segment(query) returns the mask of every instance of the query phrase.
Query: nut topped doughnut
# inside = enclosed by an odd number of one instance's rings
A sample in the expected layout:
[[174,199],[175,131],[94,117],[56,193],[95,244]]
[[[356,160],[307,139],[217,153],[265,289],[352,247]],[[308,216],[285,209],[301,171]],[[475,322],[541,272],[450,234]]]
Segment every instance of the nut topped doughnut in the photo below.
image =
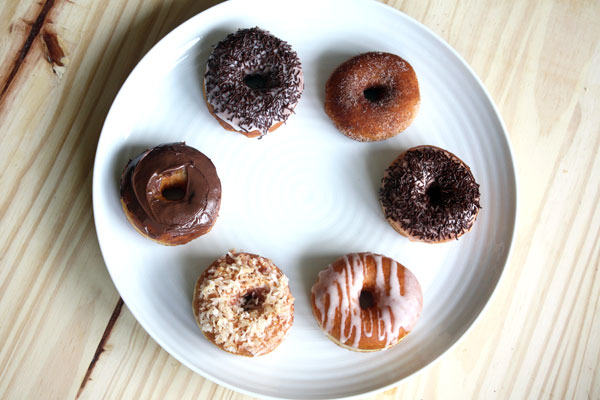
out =
[[259,28],[255,27],[250,29],[241,29],[229,35],[222,41],[217,44],[208,60],[204,82],[204,92],[209,111],[226,130],[239,132],[248,137],[262,136],[276,129],[288,119],[300,99],[304,86],[304,80],[300,60],[289,44]]
[[325,111],[338,129],[347,136],[358,141],[378,141],[390,138],[405,130],[413,121],[418,112],[420,101],[419,86],[415,72],[409,63],[397,55],[379,52],[369,52],[353,57],[337,67],[326,83]]
[[218,347],[230,353],[251,357],[267,354],[276,348],[284,339],[293,323],[294,301],[288,285],[288,279],[271,260],[250,253],[238,253],[230,251],[224,256],[214,261],[198,279],[193,296],[193,309],[196,321],[205,336]]
[[135,158],[129,161],[122,174],[120,185],[121,204],[127,218],[139,233],[159,243],[167,245],[177,245],[186,243],[210,231],[217,220],[221,198],[221,184],[214,165],[211,160],[199,151],[182,143],[169,143],[145,151]]
[[379,196],[386,219],[396,231],[414,241],[433,243],[445,242],[456,239],[471,230],[480,209],[480,195],[479,186],[476,182],[470,169],[465,163],[453,154],[443,149],[433,146],[418,146],[408,150],[397,158],[387,169],[382,180]]
[[314,316],[329,338],[342,347],[359,352],[366,352],[386,349],[398,343],[413,329],[421,313],[423,301],[421,288],[415,276],[401,264],[388,257],[371,253],[354,253],[342,257],[320,272],[317,280],[312,289],[311,303]]

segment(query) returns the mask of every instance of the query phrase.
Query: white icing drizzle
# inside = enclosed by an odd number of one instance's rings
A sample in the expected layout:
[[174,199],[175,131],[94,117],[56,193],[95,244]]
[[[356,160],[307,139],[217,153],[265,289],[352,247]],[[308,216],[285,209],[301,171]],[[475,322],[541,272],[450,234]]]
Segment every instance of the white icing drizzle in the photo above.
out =
[[[318,279],[312,289],[315,300],[315,305],[320,315],[320,324],[327,333],[332,334],[336,315],[340,316],[340,332],[338,340],[349,347],[358,348],[362,336],[371,338],[376,327],[378,341],[388,347],[397,341],[402,329],[405,333],[411,331],[419,318],[422,307],[422,292],[416,277],[407,269],[401,266],[402,270],[400,276],[404,281],[402,286],[398,274],[398,263],[390,259],[389,275],[385,277],[383,265],[384,256],[370,253],[348,254],[343,257],[344,267],[336,273],[332,264],[319,273]],[[359,299],[364,283],[368,256],[372,258],[375,264],[375,291],[376,303],[373,309],[362,310]]]
[[[361,335],[362,327],[362,323],[361,308],[359,302],[359,297],[363,286],[364,278],[364,263],[357,254],[350,255],[351,263],[348,256],[343,257],[346,266],[343,270],[345,278],[342,287],[347,289],[342,291],[341,314],[342,319],[340,335],[340,341],[345,344],[351,339],[354,331],[354,339],[352,347],[358,347]],[[350,317],[350,326],[346,330],[346,319]]]
[[368,319],[365,321],[369,323],[369,325],[370,329],[367,329],[366,326],[367,325],[365,322],[364,332],[364,336],[369,337],[369,338],[372,337],[374,326],[373,320],[374,320],[371,309],[367,310],[367,311],[369,315]]

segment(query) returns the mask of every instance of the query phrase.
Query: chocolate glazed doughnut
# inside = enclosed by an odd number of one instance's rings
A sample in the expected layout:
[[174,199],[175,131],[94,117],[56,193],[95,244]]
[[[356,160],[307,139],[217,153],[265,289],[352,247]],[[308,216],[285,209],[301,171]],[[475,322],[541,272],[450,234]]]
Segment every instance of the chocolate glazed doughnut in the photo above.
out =
[[446,242],[460,237],[472,228],[480,209],[480,191],[469,167],[455,155],[443,149],[432,146],[418,146],[408,150],[397,158],[385,171],[379,195],[381,204],[386,218],[392,227],[399,233],[413,241],[432,243]]
[[210,231],[217,219],[221,197],[221,184],[213,164],[206,156],[197,150],[182,143],[173,143],[160,145],[144,152],[137,157],[129,161],[122,175],[120,189],[122,207],[130,223],[143,235],[161,244],[170,245],[184,244]]

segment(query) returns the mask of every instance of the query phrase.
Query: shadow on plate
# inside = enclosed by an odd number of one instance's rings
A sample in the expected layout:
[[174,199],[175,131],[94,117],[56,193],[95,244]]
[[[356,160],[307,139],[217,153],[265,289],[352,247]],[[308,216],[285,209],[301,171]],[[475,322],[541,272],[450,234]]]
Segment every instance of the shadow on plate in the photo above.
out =
[[308,298],[310,300],[311,289],[317,279],[319,272],[324,269],[338,258],[344,254],[342,253],[314,253],[308,250],[306,255],[301,257],[299,263],[300,272],[302,287]]
[[319,100],[320,98],[322,104],[324,104],[325,98],[325,86],[328,79],[336,68],[345,61],[354,56],[370,50],[362,48],[356,48],[356,51],[351,52],[347,51],[342,51],[340,50],[343,46],[338,47],[333,47],[327,48],[320,52],[316,58],[316,66],[315,70],[316,74],[314,78],[318,92]]
[[388,167],[400,154],[407,149],[385,146],[370,148],[364,164],[365,170],[370,182],[369,200],[375,199],[379,203],[379,191],[384,173]]
[[111,165],[113,169],[113,175],[115,184],[117,188],[120,188],[120,183],[123,171],[128,164],[130,160],[138,156],[143,152],[156,146],[158,144],[152,143],[134,143],[128,142],[115,153],[111,161]]
[[[177,270],[182,274],[183,280],[183,287],[181,288],[184,292],[191,305],[193,295],[196,282],[200,276],[208,267],[211,264],[217,259],[224,255],[220,252],[215,251],[211,252],[195,252],[192,254],[185,254],[178,256],[176,261],[178,266]],[[202,238],[196,239],[197,240],[201,240]]]

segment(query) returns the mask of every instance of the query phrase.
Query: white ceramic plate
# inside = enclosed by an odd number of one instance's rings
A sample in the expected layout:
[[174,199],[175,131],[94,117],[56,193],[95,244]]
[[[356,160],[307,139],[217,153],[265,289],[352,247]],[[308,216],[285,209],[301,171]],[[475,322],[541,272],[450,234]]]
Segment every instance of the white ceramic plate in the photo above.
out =
[[[107,117],[97,148],[93,186],[94,215],[101,249],[109,271],[122,298],[142,326],[167,351],[195,372],[223,385],[259,396],[293,398],[334,398],[363,394],[389,387],[431,363],[457,341],[477,318],[497,285],[510,250],[516,218],[516,190],[515,171],[507,136],[497,110],[479,80],[456,52],[426,28],[405,15],[375,1],[305,1],[289,10],[289,2],[272,0],[246,2],[233,0],[212,8],[191,19],[160,41],[140,62],[121,89]],[[380,353],[361,354],[338,348],[319,329],[310,311],[309,291],[319,271],[342,254],[371,250],[394,258],[416,273],[424,292],[424,310],[415,330],[397,347]],[[259,140],[224,131],[209,114],[202,98],[201,83],[210,47],[238,28],[258,26],[289,42],[298,53],[304,69],[305,92],[294,114],[283,127]],[[295,321],[287,340],[271,354],[253,359],[233,356],[218,349],[204,338],[191,315],[191,299],[195,281],[208,264],[232,248],[269,256],[288,276],[296,304]],[[222,204],[219,219],[211,232],[185,246],[163,247],[139,235],[125,219],[119,200],[119,177],[128,159],[157,144],[182,140],[206,154],[215,164],[222,183]],[[473,230],[458,241],[436,245],[412,243],[397,234],[385,221],[378,202],[378,189],[384,169],[403,149],[422,144],[431,144],[450,150],[470,165],[482,191],[482,210]],[[337,132],[323,110],[324,84],[335,67],[351,56],[370,50],[393,52],[412,63],[421,85],[422,107],[413,125],[398,137],[379,143],[357,143]]]

